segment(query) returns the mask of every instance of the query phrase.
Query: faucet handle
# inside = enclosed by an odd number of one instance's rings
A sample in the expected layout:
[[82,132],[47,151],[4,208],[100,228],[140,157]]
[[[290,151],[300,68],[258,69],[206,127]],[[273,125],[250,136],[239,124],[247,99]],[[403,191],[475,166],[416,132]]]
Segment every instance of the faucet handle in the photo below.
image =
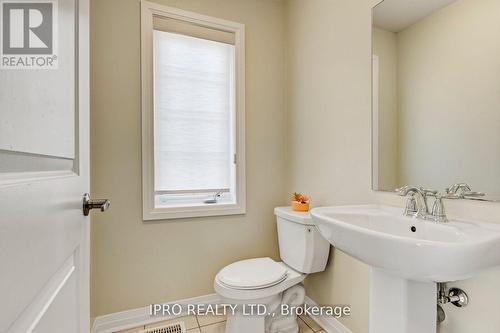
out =
[[446,215],[444,205],[442,200],[442,196],[440,194],[436,194],[434,203],[432,209],[432,216],[434,221],[439,222],[446,222],[448,221]]
[[417,203],[414,195],[412,195],[408,197],[405,205],[404,214],[406,216],[410,216],[415,214],[418,212]]
[[451,196],[455,196],[458,198],[462,198],[464,197],[464,193],[469,192],[471,192],[471,187],[466,183],[457,183],[455,184],[454,184],[449,188],[446,189],[446,193]]
[[482,192],[472,191],[470,186],[468,184],[464,183],[456,183],[458,184],[455,184],[451,187],[446,189],[446,192],[448,196],[448,198],[457,199],[473,198],[482,197],[486,195],[486,194]]

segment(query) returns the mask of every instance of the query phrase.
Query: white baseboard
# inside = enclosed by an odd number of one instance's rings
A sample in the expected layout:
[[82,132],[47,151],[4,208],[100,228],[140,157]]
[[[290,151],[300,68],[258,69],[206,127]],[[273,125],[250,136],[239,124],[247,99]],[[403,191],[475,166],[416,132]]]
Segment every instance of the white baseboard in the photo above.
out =
[[[328,333],[354,333],[343,325],[340,321],[333,317],[327,316],[310,316],[312,319]],[[306,296],[305,299],[305,304],[312,306],[318,306],[313,300]]]
[[[112,333],[128,329],[172,319],[188,314],[186,313],[176,316],[150,316],[150,306],[119,312],[97,317],[94,322],[91,333]],[[171,302],[165,303],[166,304],[178,304],[182,305],[193,304],[195,305],[200,304],[216,304],[220,303],[220,298],[216,293],[208,295]]]
[[[184,315],[174,316],[150,316],[150,306],[129,310],[97,317],[93,324],[91,333],[111,333],[171,319]],[[318,316],[311,316],[312,319],[328,333],[353,333],[334,317]],[[164,304],[178,304],[182,305],[193,304],[216,304],[220,303],[220,298],[216,293],[208,295],[171,302]],[[306,295],[305,304],[312,306],[318,305]]]

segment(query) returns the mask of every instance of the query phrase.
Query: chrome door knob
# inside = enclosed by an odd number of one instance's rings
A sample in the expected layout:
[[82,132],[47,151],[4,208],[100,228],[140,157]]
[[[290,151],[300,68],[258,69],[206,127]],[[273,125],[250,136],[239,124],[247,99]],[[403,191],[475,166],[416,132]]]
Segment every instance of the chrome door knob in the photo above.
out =
[[91,199],[89,193],[85,193],[83,199],[83,212],[84,216],[88,216],[90,212],[90,210],[95,209],[100,209],[101,213],[108,209],[110,205],[110,201],[107,199]]

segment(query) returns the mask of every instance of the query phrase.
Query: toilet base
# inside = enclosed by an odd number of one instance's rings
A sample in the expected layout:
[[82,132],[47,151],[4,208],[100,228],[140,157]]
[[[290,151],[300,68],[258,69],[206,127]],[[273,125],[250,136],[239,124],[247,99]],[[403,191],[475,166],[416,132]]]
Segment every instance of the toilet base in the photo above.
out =
[[242,315],[241,313],[237,313],[233,315],[229,315],[227,319],[225,333],[256,333],[260,332],[265,333],[265,316],[252,316]]
[[243,316],[239,313],[234,315],[230,315],[227,319],[225,333],[294,333],[298,333],[299,331],[297,316],[289,316],[278,321],[273,321],[273,325],[266,324],[273,317],[267,316]]
[[263,299],[255,300],[244,304],[262,304],[266,306],[269,315],[250,315],[241,310],[245,309],[241,301],[231,300],[224,300],[231,304],[239,304],[235,312],[228,314],[226,325],[225,333],[298,333],[299,329],[297,316],[294,313],[286,316],[281,315],[281,304],[286,304],[292,306],[298,306],[303,304],[305,296],[305,291],[302,284],[298,284],[277,295]]
[[276,321],[274,325],[270,328],[265,331],[265,333],[297,333],[299,332],[299,328],[298,324],[297,317],[296,315],[291,315],[279,321]]

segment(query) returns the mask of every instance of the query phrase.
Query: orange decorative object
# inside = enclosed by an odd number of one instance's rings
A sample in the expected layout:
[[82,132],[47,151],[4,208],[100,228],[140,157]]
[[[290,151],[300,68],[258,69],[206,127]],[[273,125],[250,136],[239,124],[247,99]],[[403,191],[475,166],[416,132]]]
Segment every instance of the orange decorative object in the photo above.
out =
[[310,207],[310,206],[309,202],[304,203],[295,201],[292,201],[292,208],[294,211],[298,211],[305,212],[309,211]]
[[306,212],[309,211],[310,207],[310,199],[308,196],[295,192],[292,197],[292,209],[296,211]]

